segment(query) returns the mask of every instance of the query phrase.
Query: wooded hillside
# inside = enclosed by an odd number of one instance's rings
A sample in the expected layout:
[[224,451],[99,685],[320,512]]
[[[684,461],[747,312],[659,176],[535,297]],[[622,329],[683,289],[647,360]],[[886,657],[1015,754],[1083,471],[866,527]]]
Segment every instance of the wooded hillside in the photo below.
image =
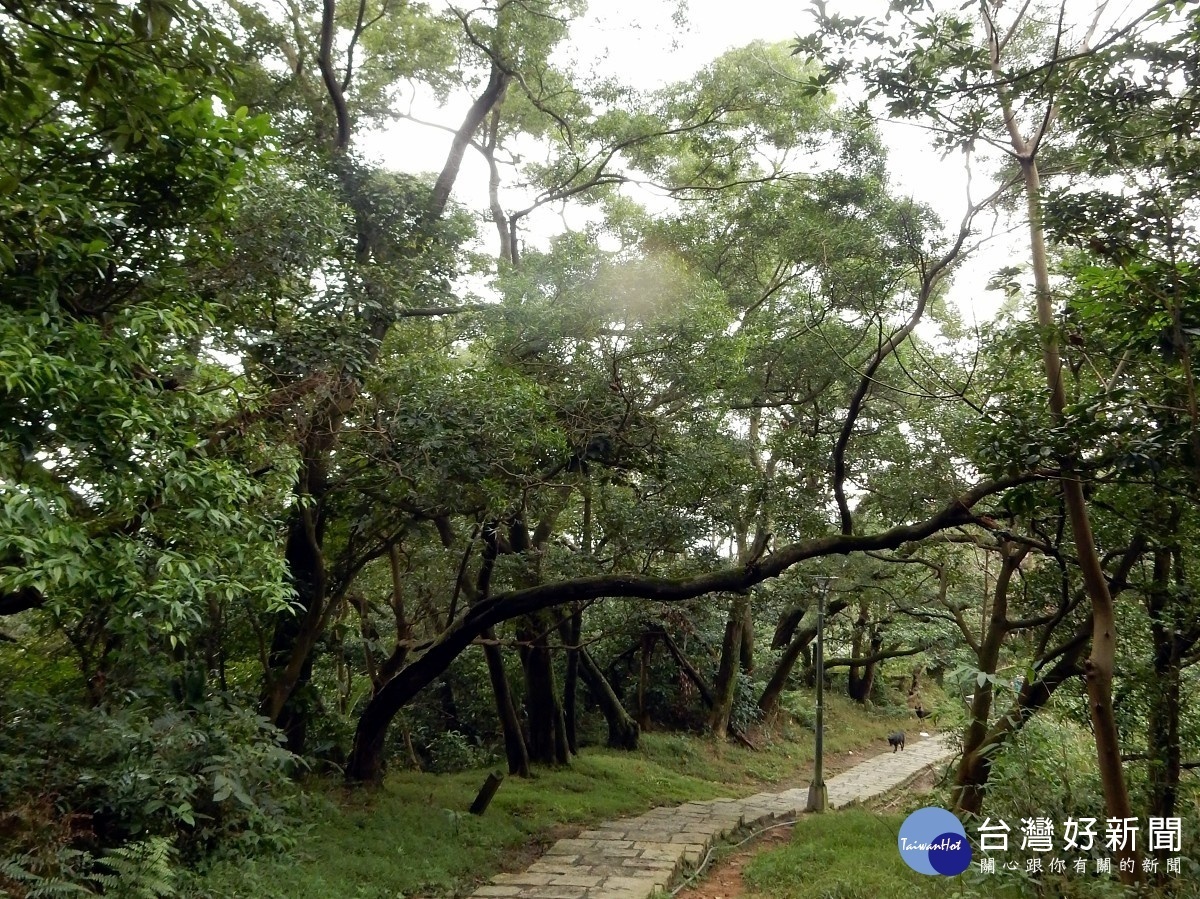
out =
[[[1199,344],[1200,7],[1170,0],[1088,12],[1073,4],[879,2],[877,16],[847,17],[832,2],[779,19],[777,40],[730,50],[684,81],[649,89],[572,64],[572,27],[586,12],[582,0],[487,0],[472,8],[391,0],[0,2],[0,884],[22,897],[69,882],[89,892],[170,895],[168,870],[278,845],[302,773],[378,785],[390,766],[445,770],[500,759],[513,776],[563,764],[592,742],[633,751],[646,729],[699,731],[754,746],[795,687],[811,683],[817,595],[827,599],[827,671],[856,703],[968,705],[954,795],[956,811],[981,813],[994,767],[1028,721],[1045,714],[1088,729],[1105,814],[1117,818],[1184,815],[1181,778],[1200,748],[1198,579],[1200,422],[1194,355]],[[882,120],[908,120],[929,135],[926,158],[970,167],[972,188],[951,223],[893,186]],[[456,122],[439,172],[397,171],[363,150],[370,135],[423,120],[420,103],[453,110]],[[1000,289],[1008,299],[997,318],[976,328],[947,294]],[[1010,265],[981,280],[967,262],[1006,229],[1018,235]],[[468,184],[466,157],[484,160],[487,184]]]

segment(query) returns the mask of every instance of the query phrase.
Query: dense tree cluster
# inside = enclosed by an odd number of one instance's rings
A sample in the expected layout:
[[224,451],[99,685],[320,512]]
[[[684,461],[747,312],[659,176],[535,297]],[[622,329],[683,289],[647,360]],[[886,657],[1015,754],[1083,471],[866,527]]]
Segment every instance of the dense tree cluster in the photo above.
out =
[[[944,12],[898,0],[870,19],[818,13],[804,37],[728,51],[689,80],[649,91],[577,72],[563,60],[579,0],[489,0],[472,9],[391,0],[0,2],[0,874],[19,896],[66,880],[95,892],[136,868],[145,895],[170,864],[281,837],[278,809],[300,769],[340,770],[355,784],[380,781],[388,761],[439,768],[499,749],[513,774],[568,761],[589,740],[632,749],[646,726],[695,728],[748,743],[809,671],[818,593],[826,591],[835,659],[853,699],[870,701],[884,660],[969,680],[972,697],[954,796],[962,812],[980,812],[997,755],[1058,693],[1093,728],[1108,813],[1175,815],[1184,756],[1200,742],[1200,712],[1186,701],[1200,656],[1193,542],[1200,477],[1200,413],[1194,359],[1200,327],[1197,238],[1200,12],[1188,2],[1155,2],[1111,22],[989,0]],[[876,114],[927,125],[931,150],[961,151],[987,187],[952,226],[892,188]],[[945,299],[949,283],[998,215],[1026,227],[1026,253],[993,280],[1011,299],[998,320],[973,334]],[[461,107],[439,172],[393,172],[362,153],[364,136],[412,115],[405,93]],[[468,153],[486,163],[485,208],[455,201]],[[553,231],[551,213],[583,208],[591,225]],[[1132,801],[1121,755],[1143,758]]]

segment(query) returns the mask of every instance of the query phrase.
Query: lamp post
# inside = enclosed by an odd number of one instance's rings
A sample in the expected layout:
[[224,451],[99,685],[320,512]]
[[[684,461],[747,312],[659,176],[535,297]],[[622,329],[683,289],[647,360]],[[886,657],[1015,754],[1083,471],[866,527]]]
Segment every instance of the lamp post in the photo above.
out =
[[820,576],[814,579],[819,580],[817,630],[817,650],[815,667],[816,681],[816,709],[815,752],[813,778],[809,789],[806,810],[810,812],[823,812],[828,806],[828,797],[823,768],[824,692],[824,633],[825,599],[832,576]]

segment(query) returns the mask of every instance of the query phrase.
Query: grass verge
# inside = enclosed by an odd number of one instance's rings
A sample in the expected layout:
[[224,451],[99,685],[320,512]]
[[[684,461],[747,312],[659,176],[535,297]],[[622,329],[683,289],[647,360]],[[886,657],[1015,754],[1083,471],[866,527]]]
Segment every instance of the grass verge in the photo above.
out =
[[[309,783],[309,810],[298,826],[297,848],[290,858],[266,857],[217,863],[205,874],[191,877],[183,895],[197,899],[325,899],[406,899],[463,895],[498,871],[522,868],[548,845],[573,830],[659,806],[723,796],[743,796],[771,786],[805,782],[812,755],[812,732],[790,723],[774,734],[756,736],[759,751],[688,735],[647,733],[636,753],[587,748],[566,768],[539,770],[533,779],[507,778],[483,817],[465,813],[486,775],[486,769],[452,774],[392,772],[378,791],[347,791],[332,781]],[[897,721],[875,716],[837,696],[829,701],[826,741],[827,758],[842,757],[853,764],[861,754],[885,748],[882,738]]]
[[927,876],[909,869],[897,850],[897,836],[906,814],[884,814],[862,807],[853,807],[827,814],[802,816],[795,824],[789,844],[757,854],[741,869],[745,892],[725,894],[747,899],[952,899],[1131,899],[1135,895],[1150,899],[1194,899],[1200,892],[1186,874],[1179,876],[1160,889],[1148,885],[1139,893],[1127,891],[1111,877],[1074,873],[1027,875],[1015,853],[1010,859],[1018,869],[1008,870],[1005,856],[997,859],[994,873],[981,873],[975,863],[964,873],[954,877]]
[[960,879],[924,876],[906,867],[897,850],[897,837],[904,815],[879,815],[860,808],[850,808],[833,814],[804,816],[797,822],[790,845],[755,856],[744,869],[744,880],[750,891],[746,899],[828,899],[832,897],[839,899],[907,899],[911,897],[950,897],[961,895]]

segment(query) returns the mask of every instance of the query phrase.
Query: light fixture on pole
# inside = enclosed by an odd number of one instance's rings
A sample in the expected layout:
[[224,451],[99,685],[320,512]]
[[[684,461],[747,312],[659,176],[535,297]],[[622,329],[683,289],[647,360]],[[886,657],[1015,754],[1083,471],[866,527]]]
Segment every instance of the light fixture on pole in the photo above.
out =
[[834,580],[835,576],[818,576],[813,579],[819,581],[817,628],[817,649],[815,666],[816,682],[816,717],[814,771],[808,794],[806,810],[810,812],[822,812],[827,808],[828,802],[827,788],[824,779],[823,758],[824,704],[824,631],[825,601],[830,581]]

